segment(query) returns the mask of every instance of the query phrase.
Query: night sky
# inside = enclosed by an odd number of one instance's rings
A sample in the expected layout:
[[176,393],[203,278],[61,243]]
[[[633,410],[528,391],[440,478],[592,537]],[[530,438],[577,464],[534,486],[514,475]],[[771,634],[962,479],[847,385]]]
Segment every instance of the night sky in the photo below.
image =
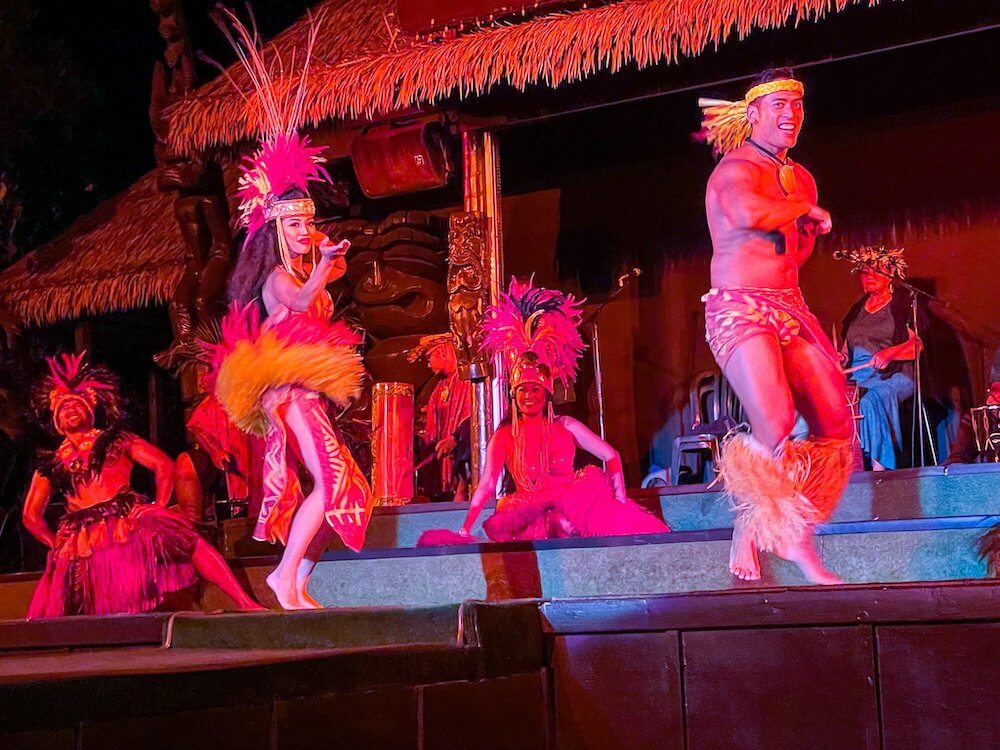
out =
[[[77,217],[126,187],[154,166],[148,113],[151,72],[165,49],[147,0],[101,0],[100,4],[64,0],[1,0],[0,5],[0,91],[4,92],[0,115],[0,174],[12,176],[23,211],[14,239],[21,254],[52,238]],[[954,76],[952,67],[972,49],[978,54],[989,47],[989,39],[958,40],[958,59],[944,54],[938,44],[889,58],[859,60],[858,71],[870,71],[873,64],[884,74],[874,79],[862,72],[855,76],[838,67],[839,84],[854,89],[862,84],[873,89],[860,100],[864,110],[846,113],[851,117],[868,117],[930,104],[945,91],[950,101],[995,88],[989,59],[964,66],[961,76]],[[194,48],[225,64],[234,57],[209,15],[215,0],[183,0]],[[309,0],[255,0],[253,7],[263,36],[269,38],[302,15]],[[891,15],[895,26],[909,18],[889,3],[875,9],[855,8],[824,23],[824,28],[850,24],[850,16],[865,21],[850,27],[852,34],[867,35],[870,48],[880,46],[878,15]],[[807,29],[755,34],[729,53],[738,57],[747,54],[770,60],[764,46],[796,41]],[[647,75],[682,75],[688,68],[711,71],[715,57],[707,51],[694,61],[651,71]],[[821,107],[837,108],[836,75],[824,86],[825,96],[810,105],[815,123],[826,119]],[[932,10],[951,17],[945,0],[925,0],[917,20],[933,17]],[[687,119],[674,135],[683,139],[694,124],[695,110],[685,102]],[[984,19],[994,14],[986,1],[969,6]],[[215,68],[199,63],[202,81],[215,76]],[[835,44],[837,35],[830,32],[819,37],[827,44]],[[566,96],[580,95],[579,86],[566,86]],[[612,119],[622,116],[617,108],[606,115]],[[621,144],[610,152],[622,159]],[[881,82],[888,77],[896,82],[890,87]],[[900,68],[886,74],[886,64]],[[550,142],[533,136],[535,144]],[[923,29],[915,37],[931,33]]]
[[[157,17],[144,0],[101,0],[98,4],[62,0],[4,0],[0,5],[0,89],[4,94],[0,115],[0,168],[17,186],[22,213],[14,241],[22,253],[52,238],[78,216],[123,189],[154,166],[148,112],[151,74],[154,64],[162,55],[165,45],[157,31]],[[213,0],[185,0],[184,7],[194,47],[227,64],[234,58],[209,16]],[[258,0],[253,5],[262,34],[268,39],[300,16],[309,3],[304,0]],[[205,64],[199,68],[203,81],[213,77],[216,71]]]

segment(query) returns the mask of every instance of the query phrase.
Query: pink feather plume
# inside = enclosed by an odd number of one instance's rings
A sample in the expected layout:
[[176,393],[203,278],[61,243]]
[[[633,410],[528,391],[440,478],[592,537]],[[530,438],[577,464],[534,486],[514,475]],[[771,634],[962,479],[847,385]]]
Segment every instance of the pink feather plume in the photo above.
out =
[[308,193],[308,182],[329,181],[329,175],[323,165],[325,159],[320,155],[324,148],[310,146],[308,137],[293,132],[279,134],[273,140],[266,142],[251,156],[244,157],[237,194],[239,202],[240,223],[248,227],[248,237],[265,223],[267,211],[281,195],[293,187]]
[[557,291],[533,286],[533,279],[523,284],[512,278],[508,292],[501,294],[498,303],[486,309],[482,326],[484,333],[482,348],[492,356],[502,355],[508,372],[524,353],[533,352],[550,370],[554,379],[559,379],[567,388],[575,379],[579,367],[578,363],[585,346],[578,329],[581,322],[583,301]]

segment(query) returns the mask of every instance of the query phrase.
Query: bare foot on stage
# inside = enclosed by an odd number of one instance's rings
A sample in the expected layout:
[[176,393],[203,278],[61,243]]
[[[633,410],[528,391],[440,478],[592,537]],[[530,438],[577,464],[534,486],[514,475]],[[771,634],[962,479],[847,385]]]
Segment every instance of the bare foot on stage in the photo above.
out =
[[810,582],[820,585],[834,585],[843,583],[842,579],[824,566],[814,544],[813,533],[809,530],[800,543],[780,551],[779,556],[796,564]]
[[296,574],[296,593],[299,601],[303,608],[316,609],[320,609],[324,606],[313,598],[308,592],[308,584],[316,563],[315,561],[305,557],[300,564]]
[[266,583],[275,595],[280,607],[286,610],[296,610],[308,608],[300,602],[294,580],[287,581],[278,576],[277,569],[267,576]]
[[297,595],[302,608],[311,609],[320,609],[324,608],[323,605],[313,598],[308,592],[307,588],[297,589]]
[[760,579],[761,575],[757,549],[739,526],[737,523],[734,528],[731,546],[729,568],[732,574],[741,580],[748,581],[755,581]]

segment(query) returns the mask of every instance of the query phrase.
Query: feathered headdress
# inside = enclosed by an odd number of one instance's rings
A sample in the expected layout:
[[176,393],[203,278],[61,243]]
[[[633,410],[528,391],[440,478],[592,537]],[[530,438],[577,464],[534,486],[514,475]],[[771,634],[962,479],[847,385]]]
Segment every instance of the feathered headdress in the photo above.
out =
[[62,354],[55,357],[46,357],[49,373],[34,390],[33,399],[34,410],[39,417],[58,431],[58,417],[60,409],[71,400],[84,406],[96,421],[99,408],[107,424],[102,427],[109,427],[119,424],[124,418],[124,411],[120,393],[119,379],[105,367],[88,365],[85,352],[80,354]]
[[789,91],[804,95],[804,86],[799,80],[783,78],[752,86],[741,100],[735,102],[708,98],[699,98],[698,105],[703,111],[702,130],[697,136],[711,145],[716,156],[721,156],[741,146],[751,135],[751,125],[747,117],[748,106],[756,99],[778,91]]
[[247,237],[251,236],[268,221],[286,216],[315,215],[315,202],[309,197],[279,200],[278,197],[294,187],[307,194],[309,182],[328,180],[329,176],[322,164],[325,160],[320,154],[323,148],[310,146],[308,138],[293,132],[288,134],[283,133],[266,142],[251,156],[244,157],[238,185],[237,196],[239,200],[240,224],[247,227]]
[[881,246],[861,246],[860,248],[845,253],[845,257],[852,262],[852,273],[859,273],[866,267],[873,268],[887,275],[901,279],[905,279],[907,267],[903,248],[896,248]]
[[530,382],[538,383],[551,392],[554,380],[560,380],[566,388],[575,380],[578,369],[578,361],[585,347],[578,328],[582,319],[581,301],[557,291],[533,286],[533,279],[522,285],[512,278],[508,292],[501,293],[498,303],[486,309],[482,326],[484,336],[481,348],[492,356],[501,355],[511,388]]
[[[247,240],[268,221],[285,216],[315,215],[315,203],[308,197],[280,200],[281,195],[295,187],[306,194],[309,182],[330,180],[323,165],[322,148],[310,146],[308,138],[298,134],[312,53],[319,25],[309,16],[309,32],[298,78],[286,76],[286,67],[281,58],[275,58],[270,66],[264,61],[260,39],[251,13],[251,29],[247,28],[231,9],[219,6],[213,18],[237,54],[253,85],[255,98],[245,95],[230,77],[231,82],[260,120],[261,145],[252,156],[244,157],[238,189],[239,207],[239,224],[247,227]],[[283,263],[287,266],[288,254],[282,232],[277,232]],[[287,70],[295,71],[296,63],[294,53]]]

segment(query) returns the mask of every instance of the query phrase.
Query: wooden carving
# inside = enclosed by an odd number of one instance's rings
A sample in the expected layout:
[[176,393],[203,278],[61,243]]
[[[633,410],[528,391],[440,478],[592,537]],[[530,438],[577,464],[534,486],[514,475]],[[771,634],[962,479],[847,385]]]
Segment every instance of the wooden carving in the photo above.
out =
[[488,269],[486,263],[486,224],[484,216],[477,212],[457,212],[450,215],[448,288],[449,298],[449,319],[461,377],[474,380],[484,379],[490,375],[489,358],[480,351],[481,336],[480,327],[485,309],[489,303]]
[[188,38],[180,0],[151,0],[150,5],[159,18],[159,31],[166,43],[165,62],[156,63],[153,75],[150,117],[155,137],[154,152],[158,166],[157,185],[162,192],[176,192],[174,211],[185,245],[185,272],[175,292],[169,308],[175,344],[188,342],[197,323],[209,321],[224,310],[223,297],[231,263],[232,241],[227,203],[220,167],[200,154],[190,155],[175,152],[168,144],[168,123],[164,113],[165,109],[192,91],[196,84],[193,52]]

